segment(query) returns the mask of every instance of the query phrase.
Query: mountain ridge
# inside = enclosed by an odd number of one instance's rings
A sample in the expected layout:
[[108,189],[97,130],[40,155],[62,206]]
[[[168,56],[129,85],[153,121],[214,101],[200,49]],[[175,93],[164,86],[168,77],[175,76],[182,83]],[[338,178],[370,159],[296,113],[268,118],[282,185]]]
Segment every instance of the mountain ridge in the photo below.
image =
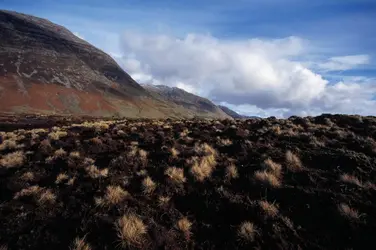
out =
[[[24,113],[69,115],[116,116],[151,118],[165,118],[169,117],[184,118],[190,118],[198,116],[220,118],[229,118],[226,114],[215,108],[208,112],[194,111],[186,106],[183,99],[180,104],[167,98],[158,98],[145,89],[120,67],[112,57],[74,34],[64,27],[42,18],[7,10],[0,10],[0,112],[7,113]],[[208,104],[204,100],[201,105]]]

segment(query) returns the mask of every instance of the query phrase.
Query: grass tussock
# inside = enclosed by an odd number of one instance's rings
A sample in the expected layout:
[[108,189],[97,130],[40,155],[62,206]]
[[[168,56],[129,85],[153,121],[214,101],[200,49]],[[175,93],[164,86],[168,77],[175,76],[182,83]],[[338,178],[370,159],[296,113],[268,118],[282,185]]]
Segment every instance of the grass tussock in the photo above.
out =
[[113,185],[106,187],[106,192],[104,196],[104,197],[99,198],[95,198],[95,201],[96,205],[101,206],[111,206],[119,204],[126,199],[129,195],[128,191],[124,190],[122,187],[118,186],[111,186]]
[[76,151],[74,151],[70,153],[69,156],[71,159],[80,159],[81,155],[80,157],[80,152]]
[[192,222],[189,221],[188,218],[184,217],[179,220],[178,221],[176,227],[177,225],[178,230],[182,232],[185,236],[189,236],[191,233]]
[[55,183],[58,184],[62,183],[63,182],[69,178],[69,176],[65,173],[60,173],[56,178]]
[[342,203],[338,205],[338,209],[341,215],[348,219],[353,220],[358,220],[360,217],[359,212],[355,209],[352,208],[348,205],[344,203]]
[[154,192],[156,188],[157,185],[156,184],[151,178],[152,177],[147,176],[147,177],[143,179],[142,184],[143,192],[146,194],[150,194]]
[[57,150],[54,152],[54,157],[58,157],[56,158],[60,157],[61,158],[67,155],[67,152],[61,148]]
[[226,179],[229,180],[233,179],[237,179],[239,176],[237,168],[234,164],[230,164],[230,165],[226,167]]
[[170,150],[172,158],[177,159],[179,154],[181,153],[176,149],[174,148],[170,148],[172,149]]
[[259,207],[261,208],[264,214],[268,217],[276,217],[279,213],[279,211],[278,206],[273,204],[274,203],[270,203],[267,201],[263,200],[258,202]]
[[23,151],[15,151],[17,152],[10,153],[3,156],[0,160],[0,166],[7,168],[10,168],[19,167],[23,165],[26,159],[26,158]]
[[48,137],[50,140],[54,140],[56,141],[63,137],[66,137],[67,136],[67,132],[63,131],[61,131],[57,130],[59,131],[54,131],[49,133],[48,136]]
[[281,178],[282,174],[282,166],[279,164],[273,161],[269,158],[264,161],[264,166],[265,170],[266,170],[270,173],[277,177],[277,178]]
[[161,207],[165,206],[170,202],[171,198],[172,197],[164,196],[159,196],[158,199],[158,206]]
[[92,249],[90,245],[90,244],[87,243],[85,237],[82,238],[78,237],[74,240],[74,241],[72,245],[71,250],[90,250]]
[[142,149],[141,148],[138,152],[139,156],[143,162],[146,162],[148,158],[148,152]]
[[343,182],[355,185],[359,187],[363,187],[363,185],[359,179],[355,176],[347,174],[343,174],[340,176],[340,180]]
[[118,234],[117,234],[121,242],[121,244],[123,248],[132,247],[142,247],[142,246],[144,242],[144,236],[147,232],[147,228],[146,226],[140,218],[134,214],[127,214],[118,219],[116,223],[116,226]]
[[37,185],[35,185],[27,188],[23,189],[15,194],[14,199],[18,199],[25,196],[32,196],[34,199],[39,205],[54,204],[56,201],[56,196],[50,189],[42,188]]
[[85,169],[87,173],[90,177],[94,179],[106,177],[108,176],[108,168],[100,169],[98,169],[95,165],[91,165],[85,168]]
[[179,168],[174,167],[170,167],[166,169],[165,174],[166,175],[175,183],[178,184],[184,184],[182,183],[186,182],[186,178],[184,176],[184,170]]
[[210,177],[215,168],[217,163],[216,160],[217,153],[215,149],[208,145],[209,144],[203,143],[205,144],[197,145],[195,147],[195,151],[198,153],[204,153],[205,155],[200,158],[194,157],[188,162],[192,164],[190,171],[192,175],[193,175],[195,179],[201,182]]
[[43,189],[40,194],[38,199],[38,203],[42,205],[47,204],[54,204],[56,202],[56,198],[57,198],[55,194],[49,189]]
[[241,241],[251,242],[254,241],[257,230],[254,224],[248,221],[246,221],[241,223],[238,229],[238,235]]
[[301,161],[299,157],[290,151],[287,151],[285,155],[286,162],[286,166],[289,171],[294,172],[299,172],[303,171],[303,167]]
[[0,151],[2,151],[8,149],[15,149],[17,146],[17,141],[12,139],[7,139],[9,140],[4,140],[0,145]]
[[20,178],[22,179],[20,180],[27,181],[34,181],[35,179],[35,174],[33,172],[29,171],[27,172],[26,172],[23,174],[22,175]]
[[270,186],[270,187],[277,188],[281,186],[281,181],[272,173],[265,170],[263,171],[256,171],[254,175],[255,179],[261,182]]

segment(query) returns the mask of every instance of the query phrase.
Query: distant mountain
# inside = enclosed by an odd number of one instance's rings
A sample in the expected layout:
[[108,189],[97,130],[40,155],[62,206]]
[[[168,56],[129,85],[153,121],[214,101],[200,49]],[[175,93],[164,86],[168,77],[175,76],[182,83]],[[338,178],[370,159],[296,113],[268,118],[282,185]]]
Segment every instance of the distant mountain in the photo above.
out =
[[245,119],[258,118],[260,117],[254,116],[249,116],[241,115],[227,107],[220,105],[217,106],[225,113],[235,119]]
[[141,84],[151,95],[156,98],[165,101],[172,102],[178,106],[186,109],[197,117],[204,117],[227,118],[232,118],[227,114],[220,108],[209,100],[205,98],[195,95],[184,90],[176,87],[171,87],[163,85],[159,85]]
[[[189,97],[189,102],[179,101],[175,90],[170,98],[160,98],[146,90],[134,80],[107,54],[81,39],[62,26],[53,23],[48,20],[11,11],[0,10],[0,112],[11,113],[53,114],[72,115],[110,116],[115,115],[130,117],[161,118],[173,117],[180,118],[191,118],[197,116],[203,116],[219,118],[228,117],[222,111],[211,104],[211,102],[203,99]],[[195,104],[198,109],[194,109]]]

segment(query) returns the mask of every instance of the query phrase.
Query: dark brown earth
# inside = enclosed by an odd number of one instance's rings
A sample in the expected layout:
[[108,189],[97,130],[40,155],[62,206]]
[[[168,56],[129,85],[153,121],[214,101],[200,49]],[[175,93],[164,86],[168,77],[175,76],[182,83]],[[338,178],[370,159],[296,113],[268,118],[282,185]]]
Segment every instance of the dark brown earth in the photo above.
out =
[[[376,229],[376,141],[376,117],[325,115],[305,118],[292,117],[286,120],[271,119],[227,120],[124,120],[98,121],[94,123],[72,124],[86,120],[67,120],[57,117],[30,117],[30,128],[46,119],[47,130],[16,130],[1,134],[0,155],[0,245],[12,249],[110,249],[120,248],[141,249],[368,249],[372,246]],[[139,219],[136,233],[122,241],[116,224],[123,215],[127,222],[133,216]],[[116,186],[129,194],[122,199],[107,199],[106,192]],[[7,120],[12,122],[14,129],[25,128],[25,120],[11,120],[16,117],[5,117],[0,122],[0,132]],[[182,169],[185,180],[178,184],[179,178],[165,171],[171,167]],[[91,248],[79,248],[75,239],[82,239],[81,244],[88,244]],[[155,184],[145,185],[145,177],[150,177]],[[163,204],[161,197],[169,197]],[[7,131],[13,128],[8,124]]]

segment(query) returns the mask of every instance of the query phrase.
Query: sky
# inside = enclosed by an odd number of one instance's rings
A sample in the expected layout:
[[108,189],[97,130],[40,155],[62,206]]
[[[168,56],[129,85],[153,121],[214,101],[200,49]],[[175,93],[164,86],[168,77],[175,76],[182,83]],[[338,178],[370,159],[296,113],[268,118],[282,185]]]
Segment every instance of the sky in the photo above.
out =
[[376,9],[376,0],[370,0],[177,0],[109,0],[105,1],[93,0],[33,0],[0,0],[0,9],[12,10],[45,18],[64,26],[79,36],[112,56],[124,70],[140,83],[174,86],[210,99],[217,104],[225,105],[244,115],[287,117],[294,115],[303,116],[330,113],[376,115]]

